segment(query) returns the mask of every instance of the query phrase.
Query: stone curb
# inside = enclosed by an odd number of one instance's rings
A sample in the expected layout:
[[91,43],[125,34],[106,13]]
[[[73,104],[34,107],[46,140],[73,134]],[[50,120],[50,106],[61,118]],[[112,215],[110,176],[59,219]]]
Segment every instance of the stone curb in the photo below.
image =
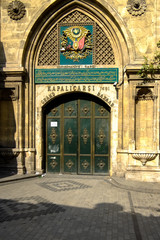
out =
[[104,180],[108,183],[114,186],[115,187],[126,190],[131,191],[146,193],[156,194],[160,194],[160,189],[154,189],[146,188],[138,186],[135,187],[127,184],[123,184],[116,181],[118,180],[115,180],[112,176],[110,179]]
[[24,175],[18,176],[12,177],[14,176],[9,177],[5,177],[8,179],[0,179],[0,185],[7,183],[13,183],[19,181],[30,179],[38,177],[41,177],[43,175],[41,174],[36,174],[32,175]]
[[[129,181],[125,180],[124,181],[123,179],[124,183],[119,183],[118,180],[113,177],[108,178],[103,180],[108,183],[117,188],[123,189],[127,191],[132,191],[146,193],[156,194],[160,194],[160,189],[152,189],[148,187],[145,188],[141,186],[137,186],[137,184],[136,183],[136,187],[129,185]],[[8,179],[0,179],[0,185],[11,183],[17,182],[20,181],[27,180],[39,177],[43,177],[45,175],[41,174],[37,174],[29,175],[25,174],[27,175],[15,176],[5,177]],[[124,182],[126,181],[126,183]],[[121,180],[122,182],[122,179]]]

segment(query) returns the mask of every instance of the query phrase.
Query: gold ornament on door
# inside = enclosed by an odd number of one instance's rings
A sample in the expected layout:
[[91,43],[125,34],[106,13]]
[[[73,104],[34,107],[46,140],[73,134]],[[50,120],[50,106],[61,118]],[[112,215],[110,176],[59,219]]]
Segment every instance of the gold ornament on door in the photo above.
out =
[[68,134],[66,136],[68,140],[69,144],[73,143],[72,142],[72,140],[74,136],[72,132],[72,129],[70,127],[68,130]]

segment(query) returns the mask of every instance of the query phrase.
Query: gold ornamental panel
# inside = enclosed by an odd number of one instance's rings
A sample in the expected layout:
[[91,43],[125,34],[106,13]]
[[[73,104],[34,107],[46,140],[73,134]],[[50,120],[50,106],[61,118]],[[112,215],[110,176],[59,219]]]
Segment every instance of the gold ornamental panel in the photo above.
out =
[[58,109],[57,108],[53,108],[51,111],[54,116],[55,116],[58,111]]
[[71,169],[74,164],[71,160],[68,160],[68,162],[66,164],[69,169]]
[[55,168],[58,164],[55,160],[51,160],[53,161],[50,163],[50,166],[53,168],[51,169],[55,169]]
[[55,127],[54,129],[53,127],[50,135],[50,136],[52,140],[53,144],[55,144],[57,136],[58,136],[56,133]]
[[83,140],[84,144],[87,144],[87,141],[89,137],[88,130],[85,128],[84,127],[83,133],[84,134],[80,136],[84,139]]
[[82,111],[85,115],[86,116],[90,110],[87,106],[84,106],[82,109]]
[[102,170],[104,168],[105,164],[102,160],[96,165]]
[[86,170],[90,164],[89,163],[88,161],[84,160],[82,164],[83,168]]
[[74,111],[75,111],[72,106],[68,106],[67,111],[69,113],[70,117]]
[[66,136],[68,140],[69,144],[73,143],[72,142],[72,140],[74,136],[72,132],[72,129],[70,127],[68,130],[68,134]]
[[98,108],[98,110],[102,117],[105,113],[106,111],[106,110],[103,106],[102,106]]
[[102,145],[104,141],[105,136],[106,137],[102,128],[99,130],[99,135],[98,136],[100,144]]

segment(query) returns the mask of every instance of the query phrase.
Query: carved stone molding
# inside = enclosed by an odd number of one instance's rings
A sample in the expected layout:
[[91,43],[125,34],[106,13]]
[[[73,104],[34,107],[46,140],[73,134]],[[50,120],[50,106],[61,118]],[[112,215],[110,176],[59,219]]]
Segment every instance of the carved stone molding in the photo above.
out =
[[154,96],[154,95],[151,89],[147,87],[143,88],[140,88],[137,92],[136,98],[135,96],[136,101],[142,101],[153,100],[157,98],[157,96]]
[[20,1],[14,0],[16,1],[12,1],[8,6],[8,15],[9,15],[11,19],[16,20],[16,21],[19,20],[24,17],[26,11],[25,9],[25,5]]
[[129,13],[133,16],[139,16],[143,14],[146,10],[147,7],[146,2],[145,0],[128,0],[127,5],[127,7],[126,7]]
[[16,157],[18,157],[18,156],[20,153],[20,151],[5,150],[1,149],[3,150],[0,150],[0,157],[1,157],[5,160],[10,160]]
[[18,88],[0,88],[0,100],[7,101],[12,101],[10,100],[14,101],[18,99],[19,97]]
[[141,161],[142,165],[145,166],[148,161],[151,161],[155,159],[157,155],[157,153],[133,153],[132,156],[134,159]]

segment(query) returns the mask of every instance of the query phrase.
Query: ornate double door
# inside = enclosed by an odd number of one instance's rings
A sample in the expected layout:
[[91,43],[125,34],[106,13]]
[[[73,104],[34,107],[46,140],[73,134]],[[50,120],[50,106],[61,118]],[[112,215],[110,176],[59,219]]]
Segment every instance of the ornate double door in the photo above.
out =
[[110,113],[105,106],[90,100],[86,99],[73,99],[66,102],[56,106],[46,115],[46,147],[47,169],[48,172],[59,173],[82,174],[109,174],[109,149],[110,117]]

